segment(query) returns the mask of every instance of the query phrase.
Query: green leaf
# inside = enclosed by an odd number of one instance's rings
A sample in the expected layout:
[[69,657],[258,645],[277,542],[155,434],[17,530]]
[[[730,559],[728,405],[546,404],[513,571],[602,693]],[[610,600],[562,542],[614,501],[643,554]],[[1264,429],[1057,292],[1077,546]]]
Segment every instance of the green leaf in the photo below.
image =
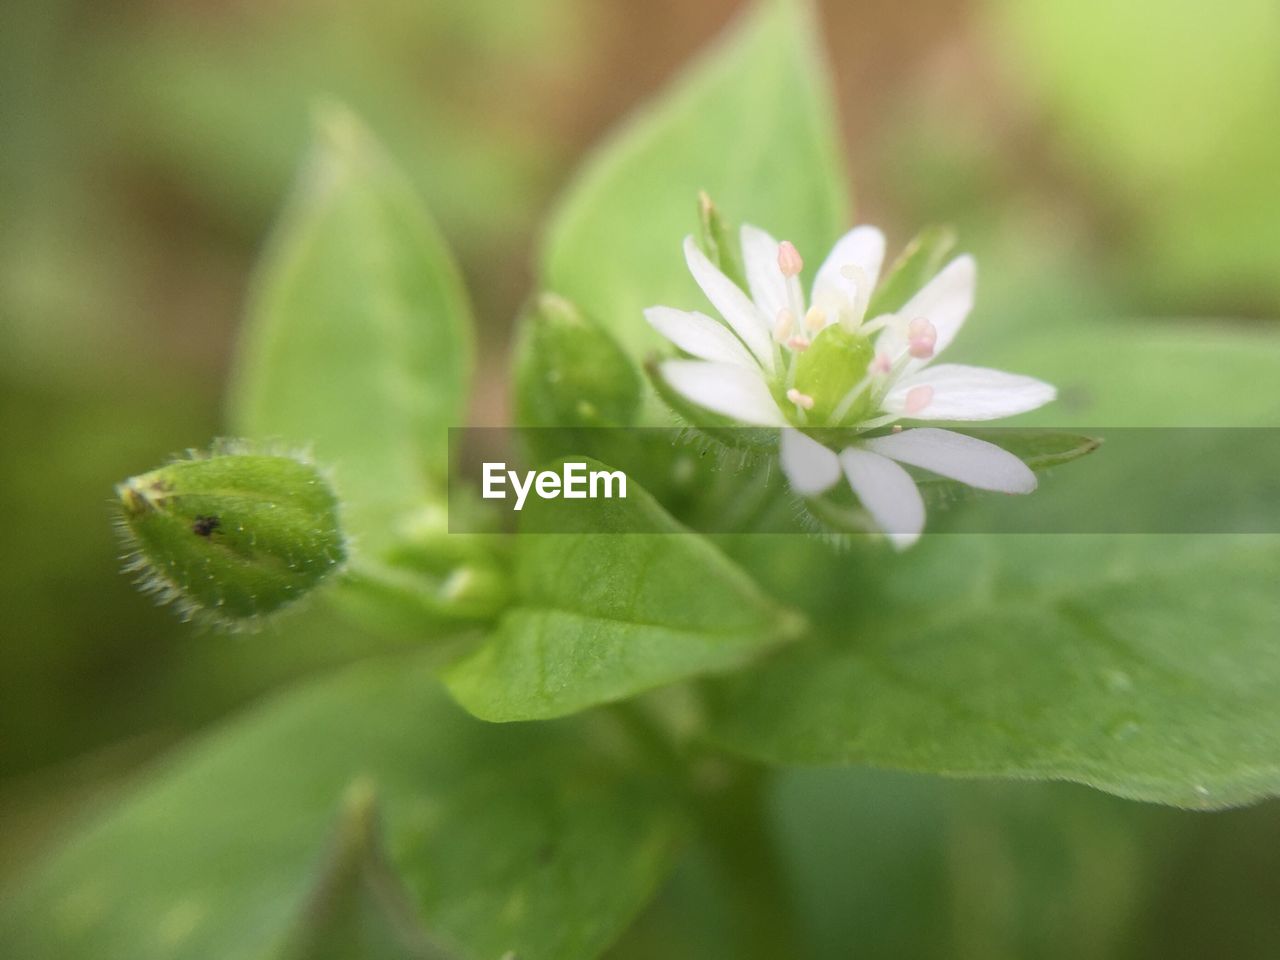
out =
[[494,960],[512,949],[524,960],[584,960],[596,956],[627,926],[664,874],[686,824],[677,789],[645,767],[621,732],[598,722],[589,729],[576,724],[497,726],[475,722],[452,704],[432,679],[429,658],[416,655],[366,663],[285,695],[227,725],[182,757],[161,765],[153,782],[80,832],[0,907],[0,940],[10,955],[28,960],[192,960],[270,956],[290,943],[321,885],[334,878],[332,838],[338,807],[356,782],[376,792],[383,815],[381,835],[387,863],[426,930],[469,960]]
[[[815,545],[779,544],[775,554],[793,575],[792,595],[807,597],[819,640],[781,653],[751,672],[715,683],[714,735],[724,746],[753,757],[780,763],[865,763],[950,774],[1071,779],[1129,797],[1193,807],[1215,807],[1248,802],[1280,791],[1280,651],[1275,642],[1280,539],[1274,536],[1100,535],[1010,536],[950,534],[926,537],[905,556],[864,548],[839,558]],[[992,351],[994,365],[1044,376],[1063,390],[1058,422],[1141,424],[1274,424],[1280,413],[1267,374],[1280,360],[1277,337],[1198,326],[1089,325],[1061,331],[1034,329]],[[1145,491],[1116,479],[1108,496],[1140,511]],[[1055,422],[1052,410],[1027,419]],[[1070,490],[1071,469],[1055,485]]]
[[407,181],[351,115],[331,109],[321,116],[313,148],[260,269],[238,363],[231,403],[234,428],[247,436],[313,444],[318,461],[332,465],[345,508],[344,519],[363,547],[375,551],[388,541],[395,518],[442,489],[447,467],[447,429],[461,423],[471,362],[469,312],[459,277],[445,246]]
[[[1166,956],[1133,932],[1151,912],[1153,877],[1178,890],[1200,864],[1179,840],[1176,830],[1227,821],[1240,831],[1239,814],[1211,818],[1135,804],[1069,785],[948,781],[868,769],[803,769],[784,772],[778,781],[775,817],[787,881],[795,896],[814,957],[841,957],[854,942],[862,955],[923,958],[1030,957],[1045,960]],[[1199,927],[1207,920],[1195,910],[1186,923]],[[1166,926],[1171,919],[1166,913],[1154,921]]]
[[642,309],[656,304],[702,309],[702,297],[687,272],[681,252],[682,237],[699,231],[696,198],[704,190],[733,221],[754,223],[796,244],[814,268],[849,222],[848,202],[826,69],[805,0],[760,0],[720,44],[598,152],[560,203],[543,250],[543,286],[569,298],[615,333],[622,345],[637,354],[662,343],[643,318]]
[[870,318],[897,311],[939,271],[956,245],[956,235],[950,227],[934,226],[921,231],[903,250],[883,279],[879,282],[869,302],[866,315]]
[[[772,645],[797,635],[803,622],[765,597],[754,583],[706,540],[679,526],[638,484],[630,482],[625,500],[578,501],[567,510],[561,501],[530,501],[525,508],[527,528],[550,529],[549,512],[556,509],[554,533],[524,533],[515,539],[518,600],[482,647],[446,672],[446,681],[455,698],[476,715],[493,722],[557,717],[702,673],[732,669]],[[577,503],[592,503],[597,509],[581,509]]]
[[416,916],[407,891],[387,862],[378,828],[378,814],[373,787],[366,781],[355,781],[345,798],[333,845],[297,927],[281,955],[282,960],[343,960],[357,956],[366,960],[457,960],[457,954],[433,942]]
[[927,538],[900,563],[870,553],[841,573],[865,603],[843,607],[821,641],[794,648],[745,676],[720,681],[715,692],[715,736],[726,746],[755,758],[782,763],[866,763],[947,774],[1071,779],[1136,798],[1199,808],[1244,803],[1280,790],[1280,649],[1275,642],[1280,545],[1275,537],[1062,536],[1052,538],[953,536]]

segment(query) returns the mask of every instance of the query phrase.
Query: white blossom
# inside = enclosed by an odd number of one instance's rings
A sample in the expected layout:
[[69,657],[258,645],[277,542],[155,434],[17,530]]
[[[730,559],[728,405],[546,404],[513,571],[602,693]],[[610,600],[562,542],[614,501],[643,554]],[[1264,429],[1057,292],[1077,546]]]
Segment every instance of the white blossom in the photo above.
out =
[[[915,542],[924,528],[925,512],[920,493],[904,464],[983,489],[1022,494],[1036,489],[1035,476],[1021,460],[997,446],[965,435],[930,427],[902,430],[899,420],[984,421],[1034,410],[1055,398],[1053,386],[1033,378],[980,367],[932,362],[956,337],[974,304],[976,265],[967,254],[953,259],[896,313],[866,317],[884,258],[884,236],[875,227],[859,226],[842,237],[816,272],[808,303],[800,281],[804,261],[795,246],[745,224],[740,235],[748,291],[743,290],[709,260],[690,236],[683,241],[687,267],[722,320],[697,312],[656,306],[646,311],[648,321],[689,358],[665,360],[658,372],[672,390],[697,407],[746,425],[782,427],[781,463],[794,491],[805,496],[819,496],[844,478],[879,528],[900,548]],[[859,437],[836,452],[804,431],[837,426],[841,436]],[[892,427],[894,432],[879,437],[873,432]]]

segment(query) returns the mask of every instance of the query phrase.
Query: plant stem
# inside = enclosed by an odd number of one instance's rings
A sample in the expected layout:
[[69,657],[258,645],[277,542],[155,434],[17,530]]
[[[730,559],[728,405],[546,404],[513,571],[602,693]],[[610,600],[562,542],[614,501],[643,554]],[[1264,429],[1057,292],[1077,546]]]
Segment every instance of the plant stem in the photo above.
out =
[[645,755],[689,802],[698,836],[730,916],[733,942],[722,954],[740,960],[797,960],[807,955],[797,922],[791,893],[786,884],[769,811],[769,790],[774,776],[768,768],[733,759],[695,744],[677,734],[660,705],[651,699],[647,702],[627,701],[611,706],[611,712]]
[[712,856],[729,905],[735,919],[736,945],[731,955],[747,960],[799,959],[807,954],[796,921],[791,893],[784,879],[783,864],[777,850],[768,807],[768,787],[772,779],[770,772],[760,767],[717,759],[717,783],[709,790],[700,792],[699,824],[704,842]]

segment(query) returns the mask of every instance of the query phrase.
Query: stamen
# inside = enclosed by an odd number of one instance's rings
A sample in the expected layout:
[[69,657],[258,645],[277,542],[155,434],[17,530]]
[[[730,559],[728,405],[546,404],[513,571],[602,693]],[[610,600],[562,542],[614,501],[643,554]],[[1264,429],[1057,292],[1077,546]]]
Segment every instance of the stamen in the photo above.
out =
[[797,406],[805,410],[811,410],[815,404],[814,398],[801,392],[794,388],[788,390],[786,395],[788,400]]
[[815,305],[810,307],[805,316],[804,322],[808,332],[815,333],[826,327],[827,319],[825,311],[821,308]]
[[878,375],[885,375],[891,372],[893,364],[888,354],[883,352],[876,354],[869,368],[870,373]]
[[782,342],[788,339],[791,335],[794,325],[794,315],[790,309],[784,307],[779,310],[777,316],[773,333],[776,340]]
[[933,401],[934,389],[931,385],[920,385],[910,389],[906,395],[904,407],[906,414],[913,415],[922,411]]
[[934,355],[937,337],[937,329],[927,318],[918,318],[911,321],[908,326],[907,333],[909,345],[908,352],[914,359],[929,359]]
[[807,338],[803,336],[793,336],[787,342],[787,346],[793,350],[798,352],[802,352],[808,349],[811,345],[811,341]]
[[783,241],[779,244],[778,253],[778,265],[784,277],[791,278],[799,275],[803,268],[803,261],[796,247],[789,241]]
[[897,434],[902,433],[904,428],[901,424],[894,424],[891,429],[892,434]]

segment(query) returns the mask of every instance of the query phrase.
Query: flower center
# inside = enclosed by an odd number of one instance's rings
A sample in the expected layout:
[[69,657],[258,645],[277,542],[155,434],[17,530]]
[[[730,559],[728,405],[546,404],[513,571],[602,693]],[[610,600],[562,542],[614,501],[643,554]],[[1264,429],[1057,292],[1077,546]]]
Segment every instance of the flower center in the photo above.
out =
[[869,338],[848,331],[840,324],[832,324],[822,329],[806,350],[794,356],[793,392],[805,398],[806,423],[836,426],[857,424],[875,412],[875,399],[868,372],[874,358],[874,350]]

